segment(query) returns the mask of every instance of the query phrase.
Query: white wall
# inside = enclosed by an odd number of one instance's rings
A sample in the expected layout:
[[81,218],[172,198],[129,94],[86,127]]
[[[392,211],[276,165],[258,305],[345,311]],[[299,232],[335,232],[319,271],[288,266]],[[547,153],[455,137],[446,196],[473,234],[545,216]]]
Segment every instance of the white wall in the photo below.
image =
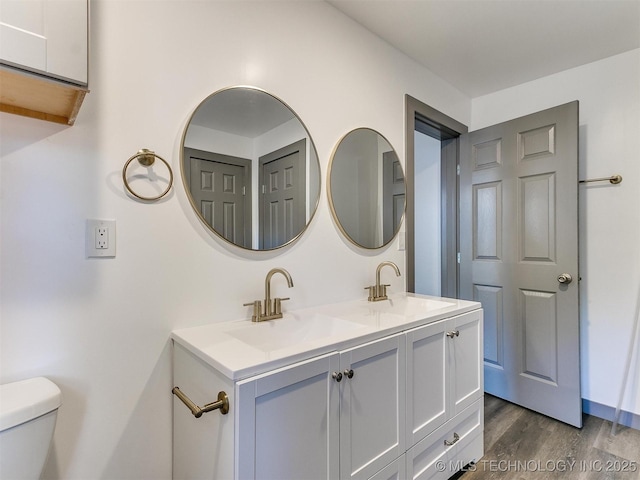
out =
[[414,189],[415,208],[414,231],[415,244],[419,248],[415,248],[415,292],[423,294],[441,296],[441,141],[415,130],[414,135]]
[[[473,99],[470,131],[575,100],[579,100],[579,178],[594,178],[622,174],[624,180],[620,185],[600,184],[582,185],[579,189],[580,251],[580,287],[582,396],[588,400],[614,408],[618,403],[634,319],[640,306],[640,50],[636,50],[485,96]],[[636,355],[622,409],[640,415],[640,355]]]
[[[241,304],[261,297],[265,273],[274,266],[287,268],[296,282],[287,309],[364,296],[363,286],[372,283],[376,265],[383,260],[394,260],[405,274],[405,258],[394,242],[388,248],[371,252],[357,249],[344,240],[330,217],[324,186],[318,212],[306,234],[292,246],[273,253],[257,254],[224,245],[199,223],[186,198],[179,174],[179,146],[184,125],[199,102],[212,92],[231,85],[255,85],[285,100],[302,117],[317,147],[324,181],[329,157],[336,142],[351,129],[365,125],[384,134],[404,160],[404,97],[407,93],[468,125],[471,116],[469,99],[323,2],[91,1],[91,88],[73,128],[0,113],[1,244],[1,383],[44,374],[60,385],[64,396],[55,435],[53,455],[46,467],[46,478],[85,479],[168,479],[171,475],[171,374],[168,335],[172,329],[250,316],[249,309]],[[170,162],[176,175],[176,186],[168,198],[147,205],[126,196],[120,174],[125,161],[140,148],[151,148]],[[117,220],[117,257],[113,259],[85,259],[84,246],[86,218],[113,218]],[[405,277],[388,276],[392,291],[404,290]],[[275,282],[275,295],[284,286]]]

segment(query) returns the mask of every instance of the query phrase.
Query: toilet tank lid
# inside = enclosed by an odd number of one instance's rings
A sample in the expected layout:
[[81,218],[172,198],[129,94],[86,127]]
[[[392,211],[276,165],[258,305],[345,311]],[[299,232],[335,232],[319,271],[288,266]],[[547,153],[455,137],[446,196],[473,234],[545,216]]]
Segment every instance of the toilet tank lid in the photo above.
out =
[[0,432],[33,419],[57,409],[61,404],[61,390],[52,382],[42,376],[21,381],[0,385]]

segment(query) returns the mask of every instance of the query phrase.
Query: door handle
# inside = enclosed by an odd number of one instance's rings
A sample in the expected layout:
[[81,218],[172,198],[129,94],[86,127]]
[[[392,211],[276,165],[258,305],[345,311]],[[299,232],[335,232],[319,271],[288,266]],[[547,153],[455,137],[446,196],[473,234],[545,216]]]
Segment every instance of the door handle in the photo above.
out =
[[562,273],[564,274],[560,274],[557,278],[557,281],[561,284],[567,284],[571,283],[573,279],[571,275],[567,273]]

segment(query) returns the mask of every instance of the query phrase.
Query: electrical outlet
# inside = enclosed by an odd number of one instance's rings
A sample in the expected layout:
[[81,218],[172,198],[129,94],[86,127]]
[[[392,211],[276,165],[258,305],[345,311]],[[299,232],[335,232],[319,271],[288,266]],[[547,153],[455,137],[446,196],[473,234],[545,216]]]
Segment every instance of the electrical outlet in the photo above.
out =
[[109,243],[109,228],[104,226],[100,226],[95,228],[95,248],[99,250],[108,249]]
[[88,219],[86,227],[86,249],[87,257],[115,257],[116,253],[115,247],[116,243],[116,224],[115,220],[104,220]]

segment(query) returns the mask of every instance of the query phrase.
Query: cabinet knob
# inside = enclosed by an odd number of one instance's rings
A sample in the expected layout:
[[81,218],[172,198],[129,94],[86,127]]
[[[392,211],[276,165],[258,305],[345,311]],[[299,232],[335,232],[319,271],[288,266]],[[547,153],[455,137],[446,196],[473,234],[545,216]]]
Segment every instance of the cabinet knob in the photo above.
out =
[[340,382],[341,382],[343,375],[342,373],[338,372],[333,372],[332,375],[332,377],[335,381]]
[[347,369],[343,372],[346,377],[350,379],[353,378],[354,374],[354,373],[353,369]]
[[460,333],[459,330],[454,330],[456,331],[448,331],[446,335],[450,338],[458,337]]

